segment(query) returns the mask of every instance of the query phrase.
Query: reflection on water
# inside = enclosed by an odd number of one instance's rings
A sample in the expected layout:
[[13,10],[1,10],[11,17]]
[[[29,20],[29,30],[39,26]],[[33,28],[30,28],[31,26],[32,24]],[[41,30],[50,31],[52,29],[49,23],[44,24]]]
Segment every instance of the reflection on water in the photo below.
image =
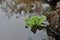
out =
[[15,17],[16,16],[12,16],[8,21],[8,18],[3,16],[6,14],[1,10],[0,11],[0,40],[42,40],[42,38],[46,39],[47,40],[47,35],[45,29],[40,31],[38,30],[37,29],[36,34],[32,33],[30,30],[30,28],[26,29],[25,26],[25,20],[24,16],[20,16],[17,20]]
[[[17,16],[18,14],[16,15],[14,14],[14,16],[12,16],[11,12],[10,12],[11,10],[9,10],[10,13],[7,13],[8,16],[10,19],[8,20],[8,18],[7,17],[5,17],[5,13],[7,10],[5,9],[6,11],[4,12],[0,8],[0,40],[48,40],[46,31],[45,31],[45,29],[40,31],[38,30],[36,31],[36,34],[33,33],[30,31],[30,28],[27,29],[25,28],[25,18],[24,15],[23,16],[20,16],[21,15]],[[28,14],[26,16],[29,16],[29,15],[32,16],[32,15],[38,15],[36,13],[33,14],[31,13],[28,15]],[[6,4],[4,2],[3,5],[1,6],[6,7]],[[12,0],[9,0],[9,2]],[[45,8],[45,6],[43,8]],[[12,17],[10,17],[11,15]],[[15,19],[18,18],[18,19]],[[10,9],[8,8],[8,9]],[[8,0],[7,0],[8,1]],[[13,12],[12,12],[13,13]],[[31,15],[32,14],[32,15]]]

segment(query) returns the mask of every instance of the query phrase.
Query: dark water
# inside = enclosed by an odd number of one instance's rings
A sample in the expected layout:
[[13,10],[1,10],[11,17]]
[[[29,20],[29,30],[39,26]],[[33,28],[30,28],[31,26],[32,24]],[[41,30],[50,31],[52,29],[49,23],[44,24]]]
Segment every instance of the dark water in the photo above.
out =
[[9,19],[3,15],[5,15],[5,14],[1,9],[0,11],[0,40],[48,40],[46,31],[44,30],[46,29],[39,31],[37,30],[36,34],[32,33],[30,30],[30,28],[26,29],[25,26],[25,20],[24,16],[20,16],[17,20],[15,17],[16,16],[14,16]]

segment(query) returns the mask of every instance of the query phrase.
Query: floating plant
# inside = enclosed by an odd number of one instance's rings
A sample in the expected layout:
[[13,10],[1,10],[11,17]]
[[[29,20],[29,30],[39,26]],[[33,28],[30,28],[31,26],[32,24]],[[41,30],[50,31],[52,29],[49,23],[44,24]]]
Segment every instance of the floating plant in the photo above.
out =
[[37,16],[28,17],[24,20],[26,21],[26,26],[24,27],[28,28],[31,27],[31,31],[34,33],[36,33],[37,29],[40,30],[46,27],[43,26],[45,26],[44,22],[46,21],[46,16],[43,15],[39,17]]

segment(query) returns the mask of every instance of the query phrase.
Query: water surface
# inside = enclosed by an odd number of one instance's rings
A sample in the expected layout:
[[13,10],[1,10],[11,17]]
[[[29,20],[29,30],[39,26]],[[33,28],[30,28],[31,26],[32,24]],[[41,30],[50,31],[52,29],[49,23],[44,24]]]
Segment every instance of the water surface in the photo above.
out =
[[13,16],[9,19],[3,15],[7,14],[0,9],[0,40],[47,40],[47,35],[45,29],[40,31],[37,30],[36,34],[32,33],[30,30],[30,28],[26,29],[25,26],[25,20],[24,16],[20,16],[17,20],[15,17],[16,16]]

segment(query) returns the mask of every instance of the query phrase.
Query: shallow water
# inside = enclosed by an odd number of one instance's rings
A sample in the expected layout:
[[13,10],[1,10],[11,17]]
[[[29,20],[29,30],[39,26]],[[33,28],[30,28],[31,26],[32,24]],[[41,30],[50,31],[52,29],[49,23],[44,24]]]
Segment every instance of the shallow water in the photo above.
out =
[[39,31],[37,30],[36,34],[32,33],[30,30],[30,28],[26,29],[25,26],[25,20],[24,16],[20,16],[17,20],[15,17],[16,16],[12,16],[9,20],[6,16],[5,18],[5,12],[3,12],[0,8],[0,40],[48,40],[46,31],[44,30],[46,29]]
[[[19,16],[19,18],[16,18],[16,14],[13,14],[15,15],[10,17],[10,15],[8,19],[8,16],[4,16],[7,14],[0,9],[0,40],[49,40],[46,32],[46,29],[41,30],[40,32],[38,29],[35,35],[34,33],[30,31],[30,28],[26,29],[25,26],[25,17],[23,16]],[[34,15],[38,15],[36,14],[32,14],[31,12],[30,16],[31,14]],[[5,3],[4,5],[1,6],[5,7]],[[12,0],[10,0],[10,1],[11,1]],[[24,13],[23,12],[23,14],[24,14]],[[9,15],[9,14],[8,13],[8,15]],[[19,15],[19,14],[18,13],[18,15]],[[27,14],[27,16],[28,16],[28,15]]]

